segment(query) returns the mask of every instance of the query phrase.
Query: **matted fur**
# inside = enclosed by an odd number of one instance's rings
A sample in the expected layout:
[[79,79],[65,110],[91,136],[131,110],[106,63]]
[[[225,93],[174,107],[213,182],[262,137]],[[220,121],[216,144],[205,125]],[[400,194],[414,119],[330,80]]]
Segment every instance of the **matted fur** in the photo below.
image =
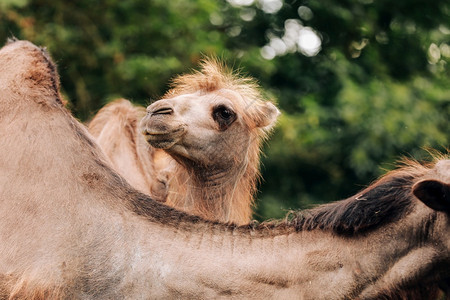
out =
[[304,211],[298,214],[298,216],[293,216],[291,221],[294,226],[300,230],[311,230],[316,228],[333,230],[339,233],[352,235],[366,232],[388,223],[393,222],[401,218],[411,210],[411,199],[415,197],[412,193],[414,184],[428,174],[438,161],[450,160],[450,155],[432,151],[432,161],[421,163],[415,160],[405,158],[401,160],[397,169],[388,173],[359,193],[347,199],[332,203],[323,205],[313,209]]
[[387,174],[361,192],[345,200],[323,205],[313,209],[302,212],[291,221],[298,230],[311,230],[316,228],[329,229],[344,234],[355,234],[367,231],[385,224],[399,219],[410,211],[411,207],[412,188],[416,181],[428,172],[429,168],[415,161],[405,159],[402,163],[402,167]]

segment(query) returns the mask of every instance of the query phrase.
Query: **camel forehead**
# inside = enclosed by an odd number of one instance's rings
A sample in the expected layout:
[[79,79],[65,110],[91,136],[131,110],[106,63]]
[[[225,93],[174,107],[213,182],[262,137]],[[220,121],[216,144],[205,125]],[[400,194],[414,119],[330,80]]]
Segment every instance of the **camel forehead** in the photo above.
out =
[[179,104],[185,106],[194,108],[195,107],[209,107],[222,104],[228,105],[232,108],[236,107],[236,103],[230,96],[231,94],[222,93],[218,91],[211,92],[205,93],[200,91],[196,91],[198,92],[192,93],[179,95],[175,97],[166,100],[169,101],[175,106]]
[[245,99],[241,94],[236,91],[229,89],[223,88],[216,91],[214,92],[218,95],[226,98],[233,102],[235,105],[239,106],[243,106],[247,105],[248,100],[247,102]]
[[266,102],[256,98],[249,98],[244,96],[240,93],[237,91],[230,89],[223,88],[216,91],[217,95],[222,96],[232,102],[234,107],[240,112],[243,114],[251,114],[250,111],[251,111],[253,106],[263,105]]

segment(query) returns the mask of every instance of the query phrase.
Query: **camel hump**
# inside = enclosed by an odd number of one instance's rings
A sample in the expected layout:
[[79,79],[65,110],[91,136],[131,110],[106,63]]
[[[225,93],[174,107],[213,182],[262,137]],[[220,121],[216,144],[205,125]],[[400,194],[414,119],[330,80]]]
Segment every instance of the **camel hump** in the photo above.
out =
[[139,118],[139,119],[145,115],[145,109],[142,107],[133,105],[129,100],[123,98],[119,98],[111,102],[101,109],[103,111],[110,111],[112,114],[120,116],[123,118],[128,117],[128,118],[131,116],[135,118]]
[[[34,101],[46,107],[63,106],[59,92],[59,77],[56,66],[45,48],[39,47],[28,41],[24,41],[15,39],[9,39],[5,46],[0,49],[0,91],[6,94],[20,96],[21,101]],[[17,97],[0,97],[1,107],[7,104]]]

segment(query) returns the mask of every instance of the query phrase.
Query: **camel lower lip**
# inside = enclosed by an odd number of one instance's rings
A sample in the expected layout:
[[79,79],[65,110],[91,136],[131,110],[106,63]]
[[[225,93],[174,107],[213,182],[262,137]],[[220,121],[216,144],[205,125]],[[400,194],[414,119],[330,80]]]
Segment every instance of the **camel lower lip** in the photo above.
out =
[[146,131],[144,134],[147,136],[159,136],[168,135],[168,133],[166,132],[152,132]]
[[145,133],[145,138],[148,143],[155,148],[163,149],[167,149],[171,147],[177,141],[174,138],[172,133]]
[[146,133],[145,136],[146,140],[150,142],[151,141],[167,141],[172,140],[171,135],[166,133]]
[[147,137],[147,142],[153,147],[159,149],[168,149],[173,146],[175,142],[173,140],[165,139],[156,139],[158,140],[148,139]]
[[177,136],[183,133],[184,132],[184,128],[182,127],[178,127],[180,128],[175,128],[177,129],[166,131],[168,130],[160,131],[150,128],[146,128],[141,132],[148,138],[154,138],[163,139],[166,137],[172,137]]

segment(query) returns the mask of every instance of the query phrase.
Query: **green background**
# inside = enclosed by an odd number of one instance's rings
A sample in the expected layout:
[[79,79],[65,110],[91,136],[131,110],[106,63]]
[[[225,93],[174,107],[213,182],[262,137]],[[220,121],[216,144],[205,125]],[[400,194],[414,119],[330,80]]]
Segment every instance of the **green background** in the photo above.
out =
[[[449,147],[450,83],[450,2],[446,0],[403,0],[389,1],[303,0],[299,1],[259,0],[254,1],[180,0],[82,0],[78,1],[56,0],[0,0],[0,39],[2,43],[12,36],[46,46],[58,65],[64,95],[72,112],[82,121],[88,120],[106,103],[118,97],[124,97],[138,104],[146,105],[162,96],[169,87],[170,78],[195,68],[204,55],[216,55],[229,65],[257,79],[269,97],[276,101],[282,112],[279,122],[264,150],[261,182],[255,219],[282,217],[288,209],[305,208],[350,196],[390,169],[401,156],[428,159],[429,155],[425,149],[431,148],[443,151]],[[306,32],[316,43],[313,53],[307,51],[304,44],[296,41]]]

